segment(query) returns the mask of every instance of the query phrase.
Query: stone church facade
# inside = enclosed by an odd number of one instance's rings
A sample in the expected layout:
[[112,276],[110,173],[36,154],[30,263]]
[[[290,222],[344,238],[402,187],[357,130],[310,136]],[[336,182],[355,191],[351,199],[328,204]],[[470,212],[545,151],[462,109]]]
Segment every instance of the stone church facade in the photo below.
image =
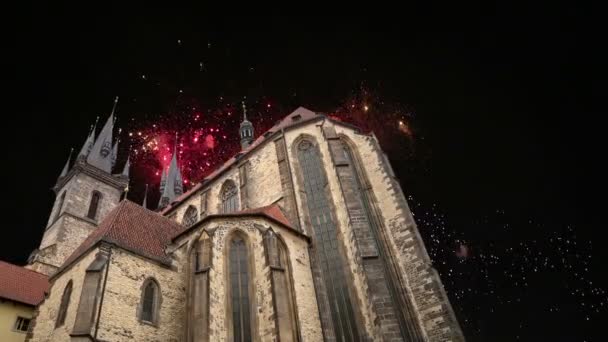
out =
[[176,150],[168,170],[162,170],[160,207],[155,212],[121,197],[128,184],[129,162],[116,173],[116,144],[112,145],[113,112],[97,137],[93,128],[73,165],[68,161],[55,187],[57,198],[39,248],[32,253],[27,267],[49,275],[50,291],[39,306],[26,339],[33,341],[465,341],[439,277],[429,258],[399,184],[374,135],[362,134],[357,128],[300,107],[258,138],[254,138],[253,125],[245,117],[240,130],[242,151],[184,194]]

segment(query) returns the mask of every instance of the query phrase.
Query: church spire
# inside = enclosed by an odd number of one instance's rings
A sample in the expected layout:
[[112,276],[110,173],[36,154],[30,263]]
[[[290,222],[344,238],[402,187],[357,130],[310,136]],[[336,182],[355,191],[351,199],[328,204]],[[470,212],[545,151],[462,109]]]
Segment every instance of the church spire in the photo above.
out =
[[73,148],[71,148],[68,159],[62,170],[61,174],[60,174],[59,178],[62,178],[66,176],[69,170],[70,166],[71,157],[73,152]]
[[177,197],[183,194],[183,179],[177,161],[177,150],[178,138],[176,133],[176,138],[175,142],[173,155],[168,169],[166,173],[163,172],[161,180],[161,197],[159,203],[159,208],[163,208],[172,202]]
[[253,126],[251,122],[247,120],[247,111],[246,106],[244,101],[242,101],[243,115],[243,121],[241,122],[239,132],[240,132],[241,144],[242,150],[244,150],[250,146],[254,139],[254,131]]
[[118,97],[116,97],[114,103],[112,111],[110,115],[96,140],[90,152],[87,157],[87,163],[95,167],[108,173],[111,173],[112,165],[112,134],[114,123],[114,115],[116,107],[118,101]]
[[[115,166],[118,154],[118,146],[120,141],[120,137],[119,136],[113,146],[112,153],[112,168]],[[120,135],[121,131],[120,127],[117,134]]]
[[128,178],[129,177],[130,165],[130,156],[128,156],[128,157],[122,171],[121,175]]
[[87,157],[91,150],[93,146],[95,139],[95,132],[96,128],[99,118],[99,116],[96,117],[95,124],[91,125],[89,133],[78,155],[77,154],[77,159],[84,159]]
[[145,189],[144,196],[143,200],[142,205],[143,208],[147,209],[147,198],[148,188],[148,184],[145,184]]

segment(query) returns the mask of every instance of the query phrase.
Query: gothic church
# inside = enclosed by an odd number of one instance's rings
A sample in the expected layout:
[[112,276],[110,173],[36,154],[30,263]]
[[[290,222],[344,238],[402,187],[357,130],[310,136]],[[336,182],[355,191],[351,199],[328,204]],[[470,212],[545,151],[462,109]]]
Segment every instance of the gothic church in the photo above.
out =
[[27,268],[48,275],[51,288],[37,308],[26,339],[30,341],[382,341],[465,341],[439,277],[430,260],[398,181],[374,134],[363,134],[355,127],[300,107],[256,139],[252,123],[245,117],[240,129],[241,151],[184,194],[176,150],[167,171],[162,172],[160,208],[155,211],[122,198],[129,181],[129,160],[121,168],[116,165],[117,143],[113,141],[114,110],[99,133],[92,129],[73,163],[68,160],[54,187],[56,199],[39,248],[30,255]]

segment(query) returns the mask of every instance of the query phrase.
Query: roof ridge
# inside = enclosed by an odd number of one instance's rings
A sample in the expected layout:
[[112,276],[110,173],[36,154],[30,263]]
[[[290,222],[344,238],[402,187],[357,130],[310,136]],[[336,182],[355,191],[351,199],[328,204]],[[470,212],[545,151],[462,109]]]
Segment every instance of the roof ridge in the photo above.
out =
[[34,270],[29,269],[25,267],[27,265],[20,266],[22,265],[18,265],[2,260],[0,260],[0,263],[3,263],[9,265],[14,266],[23,270],[41,275],[41,276],[48,277],[46,274],[41,273]]

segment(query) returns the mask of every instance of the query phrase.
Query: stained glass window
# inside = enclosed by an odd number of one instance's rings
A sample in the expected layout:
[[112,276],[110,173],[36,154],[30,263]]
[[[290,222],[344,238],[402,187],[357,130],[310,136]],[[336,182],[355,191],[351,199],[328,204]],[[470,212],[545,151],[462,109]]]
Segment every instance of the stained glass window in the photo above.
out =
[[157,283],[153,280],[149,279],[144,287],[144,291],[142,296],[141,313],[140,319],[144,321],[152,323],[156,323],[157,308],[158,298],[158,291],[159,291]]
[[182,225],[186,227],[188,227],[192,225],[198,221],[198,213],[197,209],[193,206],[192,205],[187,208],[182,221]]
[[347,286],[346,272],[348,272],[347,264],[343,259],[338,249],[337,229],[331,215],[330,202],[325,189],[327,182],[323,166],[318,148],[309,141],[303,140],[297,145],[297,154],[303,177],[307,206],[317,245],[316,251],[326,288],[336,339],[340,341],[359,341],[352,304]]
[[64,289],[61,300],[59,309],[57,314],[56,327],[62,326],[65,322],[66,317],[71,295],[72,289],[72,280],[70,280]]
[[238,191],[236,186],[234,182],[229,180],[223,184],[221,192],[222,208],[222,213],[228,213],[232,212],[237,211],[239,207],[238,202]]
[[244,240],[240,236],[236,236],[231,239],[229,255],[229,269],[231,296],[232,317],[234,342],[247,342],[252,340],[251,334],[250,313],[249,286],[249,275],[247,255],[247,247]]
[[97,191],[93,191],[89,208],[88,212],[87,217],[91,219],[96,219],[98,208],[101,198],[101,193]]

